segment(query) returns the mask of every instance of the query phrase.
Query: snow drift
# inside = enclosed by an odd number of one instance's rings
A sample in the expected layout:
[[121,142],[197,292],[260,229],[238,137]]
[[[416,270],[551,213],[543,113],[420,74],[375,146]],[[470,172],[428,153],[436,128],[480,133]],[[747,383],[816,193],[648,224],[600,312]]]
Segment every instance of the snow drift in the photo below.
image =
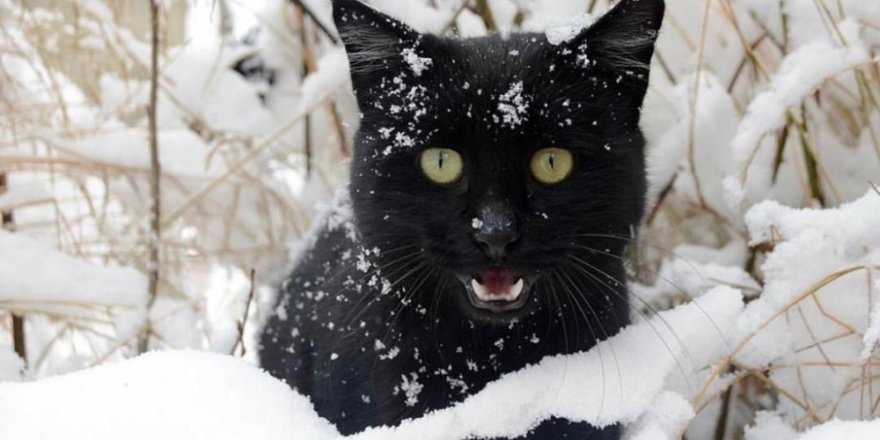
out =
[[[287,385],[236,358],[193,351],[152,352],[136,359],[30,383],[0,383],[0,438],[31,439],[213,439],[292,439],[327,440],[341,438],[330,424],[317,416],[307,399],[291,391]],[[685,398],[671,391],[663,391],[669,376],[690,376],[695,368],[705,367],[704,362],[727,349],[725,329],[729,329],[742,308],[741,296],[736,290],[720,288],[695,302],[631,327],[586,353],[555,357],[505,377],[455,407],[434,412],[418,420],[406,421],[402,426],[375,428],[351,437],[360,440],[462,439],[474,436],[509,436],[523,434],[542,420],[555,416],[605,425],[617,422],[634,422],[658,399],[672,403],[662,415],[666,420],[667,435],[675,435],[693,414]],[[639,427],[646,430],[664,429],[656,423],[641,419]]]

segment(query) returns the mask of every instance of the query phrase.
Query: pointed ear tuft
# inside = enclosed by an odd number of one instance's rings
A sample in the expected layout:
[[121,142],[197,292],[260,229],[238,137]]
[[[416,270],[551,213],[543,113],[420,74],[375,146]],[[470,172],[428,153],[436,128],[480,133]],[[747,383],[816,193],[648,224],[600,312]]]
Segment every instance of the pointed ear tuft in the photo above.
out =
[[645,72],[649,69],[655,45],[663,20],[665,5],[663,0],[621,0],[618,4],[568,44],[570,48],[588,47],[588,53],[594,62],[605,65],[615,70],[639,70]]
[[415,47],[419,42],[421,35],[407,25],[373,9],[358,0],[333,0],[333,17],[339,34],[348,55],[354,89],[358,90],[369,85],[376,75],[402,68],[404,59],[402,54],[406,48]]

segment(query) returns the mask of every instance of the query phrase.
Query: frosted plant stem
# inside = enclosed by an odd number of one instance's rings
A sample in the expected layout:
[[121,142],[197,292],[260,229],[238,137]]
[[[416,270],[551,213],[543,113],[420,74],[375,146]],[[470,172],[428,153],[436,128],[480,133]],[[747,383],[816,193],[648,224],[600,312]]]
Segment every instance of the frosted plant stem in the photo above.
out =
[[731,385],[721,394],[721,407],[714,433],[714,440],[723,440],[726,438],[728,423],[730,415],[730,409],[732,400],[734,396],[732,392],[735,385]]
[[304,14],[311,18],[314,23],[321,31],[334,45],[339,44],[339,42],[335,35],[331,32],[309,7],[300,0],[291,0]]
[[457,30],[457,21],[459,17],[467,8],[469,4],[469,0],[462,0],[460,4],[454,11],[452,15],[446,25],[442,29],[441,35],[445,34],[451,30]]
[[696,130],[697,108],[699,100],[699,92],[704,60],[705,49],[708,26],[711,15],[712,0],[707,0],[702,21],[699,46],[697,53],[697,58],[696,71],[694,77],[693,89],[690,96],[690,117],[688,129],[688,163],[693,176],[694,183],[699,203],[703,207],[707,207],[708,205],[704,196],[700,179],[696,163]]
[[482,19],[487,29],[490,33],[498,30],[497,25],[495,21],[488,0],[476,0],[476,3],[478,14]]
[[24,317],[14,314],[12,316],[12,327],[13,347],[15,352],[22,360],[26,364],[27,360],[26,343],[24,324]]
[[802,122],[795,121],[804,156],[805,167],[807,172],[810,195],[811,199],[817,201],[822,207],[826,206],[826,199],[821,187],[819,180],[819,176],[817,160],[810,145],[810,141],[806,119],[806,108],[803,104],[801,107],[802,117]]
[[161,166],[159,158],[157,119],[158,65],[159,39],[159,0],[150,0],[152,38],[151,42],[150,91],[148,113],[150,158],[151,162],[150,183],[151,201],[150,224],[150,231],[148,239],[148,303],[146,309],[146,325],[139,336],[138,349],[139,353],[146,352],[149,346],[150,324],[150,312],[158,294],[158,287],[160,275],[161,207]]
[[[12,321],[12,330],[13,348],[15,352],[27,366],[26,337],[25,338],[24,317],[13,313],[11,317]],[[7,230],[13,229],[14,220],[12,210],[0,212],[0,229]],[[0,172],[0,195],[7,190],[7,175]]]
[[[315,68],[315,63],[314,58],[309,48],[309,41],[306,27],[306,17],[307,13],[304,6],[299,1],[294,1],[298,7],[297,19],[299,28],[301,46],[303,54],[302,71],[302,75],[303,81]],[[303,135],[306,177],[308,178],[312,172],[312,146],[311,115],[306,115],[303,121]]]
[[239,357],[244,357],[247,352],[244,337],[245,329],[252,304],[254,300],[256,290],[255,283],[255,269],[251,268],[249,276],[250,282],[250,287],[247,300],[246,299],[245,308],[241,319],[237,324],[237,340],[232,349],[230,355],[235,356],[238,349],[240,347]]

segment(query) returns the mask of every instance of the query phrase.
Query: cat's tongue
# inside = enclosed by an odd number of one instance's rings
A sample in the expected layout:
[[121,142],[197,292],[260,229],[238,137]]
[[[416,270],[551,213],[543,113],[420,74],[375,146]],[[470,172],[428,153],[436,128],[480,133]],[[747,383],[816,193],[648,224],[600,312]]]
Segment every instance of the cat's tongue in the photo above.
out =
[[525,282],[506,269],[498,267],[494,267],[483,272],[479,277],[472,280],[472,285],[474,292],[479,299],[483,301],[513,301],[517,300],[522,292]]

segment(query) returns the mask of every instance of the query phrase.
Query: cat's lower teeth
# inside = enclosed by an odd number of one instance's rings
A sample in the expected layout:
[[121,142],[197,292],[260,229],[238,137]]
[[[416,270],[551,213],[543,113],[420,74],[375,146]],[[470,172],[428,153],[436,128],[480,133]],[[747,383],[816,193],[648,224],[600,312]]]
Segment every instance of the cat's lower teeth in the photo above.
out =
[[471,284],[474,292],[478,299],[488,302],[493,301],[501,301],[512,302],[518,299],[522,292],[524,287],[524,283],[523,279],[519,279],[516,283],[506,288],[506,291],[498,292],[492,292],[485,286],[475,279],[471,279]]

